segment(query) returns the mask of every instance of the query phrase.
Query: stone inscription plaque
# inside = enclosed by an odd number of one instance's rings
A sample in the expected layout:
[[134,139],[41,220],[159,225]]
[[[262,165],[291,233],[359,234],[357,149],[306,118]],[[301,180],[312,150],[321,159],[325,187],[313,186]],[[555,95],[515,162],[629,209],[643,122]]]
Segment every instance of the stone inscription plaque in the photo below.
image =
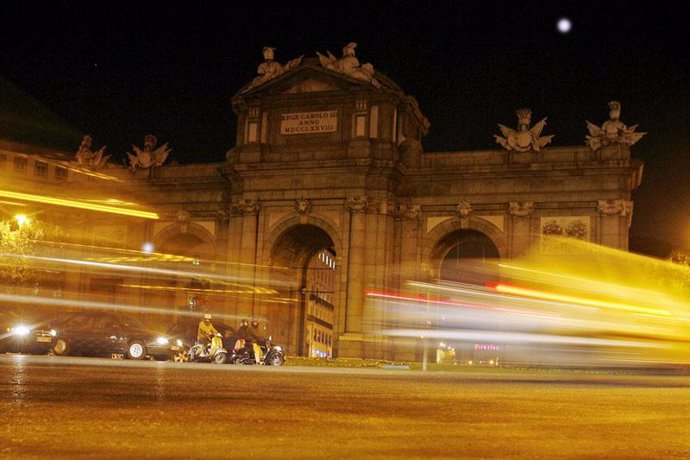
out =
[[337,128],[337,110],[331,111],[308,112],[290,113],[282,114],[280,129],[281,135],[309,134],[335,132]]

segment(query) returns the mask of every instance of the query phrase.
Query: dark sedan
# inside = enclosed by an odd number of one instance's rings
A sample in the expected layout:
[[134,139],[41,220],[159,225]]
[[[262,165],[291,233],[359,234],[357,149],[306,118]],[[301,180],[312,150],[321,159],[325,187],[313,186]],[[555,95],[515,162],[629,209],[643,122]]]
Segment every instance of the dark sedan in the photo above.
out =
[[129,316],[104,312],[83,312],[69,315],[55,322],[56,335],[53,350],[56,355],[71,355],[108,356],[114,358],[127,358],[137,360],[151,358],[158,360],[165,360],[172,359],[181,348],[181,344],[171,342],[169,336],[153,331],[145,326],[138,320]]
[[2,310],[0,313],[0,353],[5,353],[9,352],[18,353],[29,353],[44,354],[49,352],[53,344],[55,332],[44,322],[31,318],[25,314],[12,311]]

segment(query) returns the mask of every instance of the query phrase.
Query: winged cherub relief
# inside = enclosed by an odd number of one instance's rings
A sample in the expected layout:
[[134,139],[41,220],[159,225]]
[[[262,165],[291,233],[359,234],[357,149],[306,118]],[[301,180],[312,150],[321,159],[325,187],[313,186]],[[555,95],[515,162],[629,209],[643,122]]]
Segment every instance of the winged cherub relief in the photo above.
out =
[[156,149],[157,138],[152,135],[145,135],[144,150],[140,149],[136,146],[132,145],[135,155],[127,153],[130,163],[130,167],[134,173],[137,168],[147,169],[149,168],[161,166],[167,158],[171,149],[169,148],[167,143],[161,146]]
[[496,142],[500,144],[509,151],[514,150],[520,152],[525,152],[531,150],[539,152],[541,148],[551,142],[553,135],[545,136],[540,136],[541,132],[546,124],[546,117],[539,121],[530,129],[531,116],[532,112],[529,108],[520,108],[516,113],[518,120],[518,131],[514,130],[502,124],[498,125],[504,137],[494,135]]

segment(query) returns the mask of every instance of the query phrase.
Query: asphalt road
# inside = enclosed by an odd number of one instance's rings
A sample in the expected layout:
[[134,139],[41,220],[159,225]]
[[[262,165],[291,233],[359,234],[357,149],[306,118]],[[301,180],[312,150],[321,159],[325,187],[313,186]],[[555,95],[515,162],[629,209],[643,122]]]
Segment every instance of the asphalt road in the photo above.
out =
[[427,372],[404,370],[284,367],[280,368],[201,364],[118,361],[94,358],[0,355],[0,458],[297,458],[302,459],[347,458],[690,458],[690,377],[561,372],[513,373]]

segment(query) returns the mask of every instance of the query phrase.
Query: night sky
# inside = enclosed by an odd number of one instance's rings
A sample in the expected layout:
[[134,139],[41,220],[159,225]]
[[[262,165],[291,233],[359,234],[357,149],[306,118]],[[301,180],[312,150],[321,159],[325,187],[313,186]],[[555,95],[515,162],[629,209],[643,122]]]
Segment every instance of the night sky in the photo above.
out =
[[[622,105],[621,121],[649,134],[632,148],[633,156],[646,161],[642,186],[634,193],[633,249],[647,250],[649,237],[679,247],[690,247],[690,171],[688,158],[690,142],[690,7],[683,2],[576,1],[520,2],[467,1],[413,2],[242,2],[46,1],[5,1],[0,4],[0,122],[5,124],[3,135],[76,151],[83,134],[92,133],[96,149],[105,143],[115,162],[123,161],[132,144],[142,146],[144,134],[153,133],[173,148],[170,159],[179,163],[221,161],[234,144],[235,122],[229,100],[236,91],[256,75],[264,44],[276,47],[276,59],[282,63],[303,54],[308,57],[329,50],[340,57],[342,46],[351,41],[358,42],[357,57],[397,82],[407,94],[416,97],[432,128],[423,143],[426,151],[496,149],[497,122],[516,127],[515,109],[527,106],[533,110],[533,122],[548,116],[544,135],[554,134],[553,146],[584,145],[585,119],[599,125],[608,118],[608,100],[619,100]],[[27,120],[42,119],[42,134],[27,135]],[[566,16],[573,24],[569,33],[558,32],[557,21]]]

